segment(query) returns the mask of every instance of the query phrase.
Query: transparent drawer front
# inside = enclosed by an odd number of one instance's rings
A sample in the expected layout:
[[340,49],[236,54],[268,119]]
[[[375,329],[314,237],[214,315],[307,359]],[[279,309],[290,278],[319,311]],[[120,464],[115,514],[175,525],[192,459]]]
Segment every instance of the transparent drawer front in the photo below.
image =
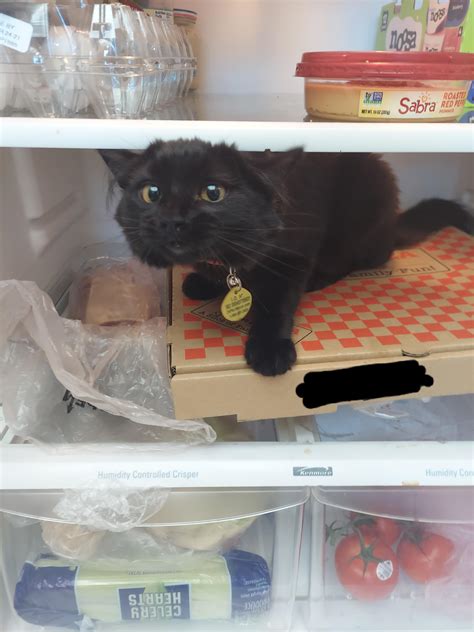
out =
[[[9,598],[10,619],[16,624],[10,631],[39,628],[70,627],[82,630],[109,630],[143,627],[153,630],[164,627],[219,631],[232,628],[289,630],[294,604],[303,507],[308,495],[305,490],[175,491],[151,490],[128,492],[112,490],[108,499],[88,491],[57,493],[3,493],[0,504],[3,510],[1,538],[3,575]],[[96,500],[103,498],[102,507]]]
[[423,399],[411,399],[373,403],[365,403],[352,406],[343,404],[333,413],[314,415],[314,430],[321,441],[460,441],[474,441],[474,394],[467,394]]
[[311,630],[447,630],[472,630],[474,620],[474,488],[390,488],[314,489],[313,494],[312,521],[312,561],[309,626]]

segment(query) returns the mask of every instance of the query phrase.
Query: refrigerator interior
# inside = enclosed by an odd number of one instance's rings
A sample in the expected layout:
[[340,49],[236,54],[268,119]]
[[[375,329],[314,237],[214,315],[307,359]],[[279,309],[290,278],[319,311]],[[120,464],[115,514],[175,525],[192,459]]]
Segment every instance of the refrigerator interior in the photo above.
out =
[[[182,0],[180,6],[198,11],[200,42],[200,89],[188,107],[177,108],[176,118],[227,121],[266,120],[303,121],[303,81],[293,77],[295,65],[304,50],[367,50],[373,48],[377,17],[384,0],[297,0]],[[113,215],[116,199],[109,172],[94,149],[76,149],[74,145],[64,147],[61,135],[45,125],[42,137],[56,149],[28,149],[28,140],[21,137],[22,148],[0,148],[0,279],[32,280],[59,302],[71,283],[75,263],[83,248],[92,244],[123,240]],[[470,628],[449,613],[441,617],[426,609],[419,612],[416,595],[406,591],[402,599],[366,606],[347,598],[341,590],[335,588],[334,574],[328,582],[328,594],[322,595],[326,578],[319,574],[324,555],[323,534],[324,522],[348,510],[401,516],[405,497],[398,503],[380,490],[347,503],[351,490],[342,498],[322,494],[305,507],[296,603],[291,629],[298,632],[315,631],[340,632],[351,629],[380,630],[379,622],[389,620],[387,629],[413,632],[442,629],[450,632]],[[400,180],[402,209],[423,198],[436,196],[459,200],[474,210],[473,153],[446,153],[435,130],[422,152],[407,138],[406,151],[384,154]],[[11,584],[38,537],[38,525],[30,525],[12,532],[11,525],[2,527],[3,566],[9,570],[7,587],[0,572],[0,624],[4,632],[33,632],[38,629],[15,616],[10,610]],[[305,449],[322,440],[326,445],[338,440],[333,436],[325,436],[312,415],[305,419],[253,424],[255,443],[301,444]],[[249,547],[280,548],[286,555],[278,571],[284,575],[299,551],[287,547],[283,517],[278,542],[270,541],[265,520],[250,534]],[[138,150],[144,145],[141,131],[134,141],[134,122],[127,122],[123,145]],[[0,442],[13,448],[21,442],[0,424]],[[467,416],[456,430],[464,441],[472,441],[472,427]],[[450,497],[440,492],[446,515],[431,517],[436,523],[449,518]],[[415,510],[425,490],[420,490],[416,500],[408,494],[411,504],[404,517],[416,517]],[[160,121],[146,131],[147,140],[160,137]],[[246,446],[230,444],[222,459],[234,456]],[[100,458],[101,447],[81,458],[81,462]],[[370,446],[360,444],[358,460],[369,454]],[[9,121],[0,119],[0,145]],[[371,454],[379,451],[383,461],[383,445],[374,443]],[[192,630],[210,631],[207,624],[193,625]],[[113,141],[121,146],[120,125]],[[284,149],[294,145],[289,131]],[[200,133],[182,125],[190,137]],[[258,446],[254,446],[254,462],[259,460]],[[267,471],[275,465],[262,459]],[[179,126],[172,132],[177,138],[181,134]],[[34,471],[23,473],[24,477],[34,477]],[[87,146],[94,146],[94,139],[87,138]],[[267,138],[268,146],[273,149],[273,138]],[[373,479],[380,475],[375,470],[369,473]],[[241,142],[253,144],[247,135]],[[31,489],[32,500],[38,490]],[[379,503],[389,500],[389,507]]]

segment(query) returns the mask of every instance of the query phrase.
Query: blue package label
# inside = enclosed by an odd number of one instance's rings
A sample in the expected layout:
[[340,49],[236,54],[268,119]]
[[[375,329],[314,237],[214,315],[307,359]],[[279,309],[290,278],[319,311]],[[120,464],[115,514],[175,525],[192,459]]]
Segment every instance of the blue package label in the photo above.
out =
[[169,620],[190,619],[190,588],[189,584],[183,584],[181,585],[165,585],[164,590],[155,592],[146,592],[145,587],[130,588],[118,589],[122,620],[138,621],[147,620]]
[[470,110],[465,111],[461,117],[458,120],[459,123],[463,123],[474,124],[474,110],[468,109]]
[[74,565],[70,566],[37,568],[34,564],[27,562],[23,567],[21,574],[16,586],[14,598],[14,607],[17,613],[26,621],[35,625],[65,627],[74,627],[82,618],[78,609],[75,592],[75,585],[78,568]]
[[257,615],[268,610],[271,604],[271,580],[269,568],[265,560],[258,555],[239,550],[234,550],[224,554],[231,579],[232,589],[232,617],[236,618],[251,615]]

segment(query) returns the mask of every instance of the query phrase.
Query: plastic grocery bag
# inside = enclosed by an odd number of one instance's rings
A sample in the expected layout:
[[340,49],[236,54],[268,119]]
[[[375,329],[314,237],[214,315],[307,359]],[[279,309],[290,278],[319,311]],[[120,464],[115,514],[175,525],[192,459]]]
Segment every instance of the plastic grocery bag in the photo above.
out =
[[169,448],[171,443],[189,445],[214,442],[216,436],[214,430],[203,421],[186,421],[173,419],[173,408],[169,385],[166,350],[166,320],[158,317],[144,322],[114,327],[102,327],[60,317],[48,295],[30,281],[0,281],[0,395],[7,424],[20,436],[46,443],[119,441],[123,445],[131,441],[153,441],[156,448]]
[[[162,509],[169,496],[168,490],[163,488],[137,489],[127,488],[117,481],[109,481],[103,485],[94,480],[91,485],[76,489],[65,490],[63,495],[52,511],[52,517],[41,521],[42,537],[44,544],[48,546],[48,551],[65,558],[79,560],[86,560],[98,555],[121,555],[125,541],[125,553],[128,558],[130,554],[130,542],[136,543],[134,555],[139,551],[146,557],[151,550],[155,554],[163,551],[163,546],[159,550],[152,537],[140,529],[134,529],[141,526]],[[123,534],[127,534],[125,540],[112,538],[110,534]],[[137,532],[134,540],[130,534]],[[171,552],[169,546],[165,552]]]

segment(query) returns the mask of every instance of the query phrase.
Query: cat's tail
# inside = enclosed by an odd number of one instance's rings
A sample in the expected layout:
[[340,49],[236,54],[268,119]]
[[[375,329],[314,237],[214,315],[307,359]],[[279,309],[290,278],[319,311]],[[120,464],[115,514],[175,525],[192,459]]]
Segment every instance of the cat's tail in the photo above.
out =
[[449,226],[455,227],[469,234],[474,234],[474,218],[460,203],[442,199],[435,198],[422,201],[398,216],[397,227],[396,248],[405,248],[416,245],[425,239],[431,234]]

